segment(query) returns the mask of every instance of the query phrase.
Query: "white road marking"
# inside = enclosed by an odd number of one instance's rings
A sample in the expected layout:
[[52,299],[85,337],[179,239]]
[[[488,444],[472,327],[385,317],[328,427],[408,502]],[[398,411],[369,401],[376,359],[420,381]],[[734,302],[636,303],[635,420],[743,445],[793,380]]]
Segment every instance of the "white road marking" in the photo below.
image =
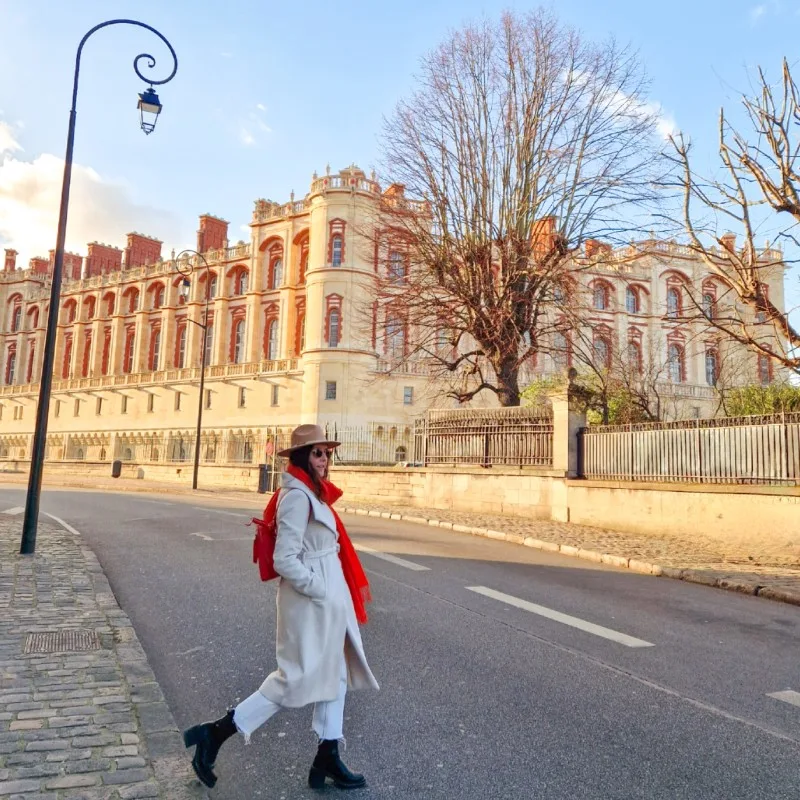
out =
[[655,646],[653,644],[617,631],[548,608],[483,586],[465,587],[471,591],[561,623],[630,647],[638,648]]
[[237,517],[246,518],[250,517],[253,515],[244,514],[216,509],[205,507],[200,507],[194,506],[193,509],[203,511]]
[[24,512],[24,507],[13,507],[4,511],[3,513],[11,515],[17,515]]
[[429,571],[430,568],[386,553],[381,552],[360,544],[355,544],[355,549],[369,554],[375,557],[405,568],[416,571]]
[[210,536],[204,533],[196,532],[195,532],[188,534],[191,536],[197,537],[202,539],[206,541],[214,541],[214,539]]
[[768,693],[768,696],[775,699],[792,705],[800,707],[800,693],[792,690],[781,691],[772,693]]
[[60,518],[54,515],[47,512],[40,512],[49,517],[53,520],[59,524],[66,530],[74,535],[78,536],[82,536],[80,532]]

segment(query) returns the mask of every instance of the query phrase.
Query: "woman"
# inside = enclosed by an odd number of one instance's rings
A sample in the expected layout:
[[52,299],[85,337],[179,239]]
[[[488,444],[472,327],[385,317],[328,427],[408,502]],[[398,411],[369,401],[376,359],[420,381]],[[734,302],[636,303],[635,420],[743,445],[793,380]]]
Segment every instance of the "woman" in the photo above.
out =
[[301,425],[292,432],[290,447],[278,454],[289,459],[289,467],[282,477],[282,488],[265,510],[265,520],[277,512],[277,533],[274,554],[274,568],[281,575],[277,595],[276,669],[264,681],[258,690],[218,720],[196,726],[184,732],[185,747],[196,746],[192,764],[200,781],[212,788],[217,781],[213,768],[220,746],[238,730],[248,743],[252,733],[280,710],[314,704],[312,727],[318,738],[318,750],[309,773],[309,786],[323,789],[327,777],[341,790],[366,786],[365,776],[352,773],[339,758],[338,741],[343,738],[344,697],[348,688],[379,688],[364,655],[358,622],[366,622],[364,603],[370,599],[367,579],[343,525],[332,505],[342,494],[327,478],[330,453],[340,443],[328,441],[319,425]]

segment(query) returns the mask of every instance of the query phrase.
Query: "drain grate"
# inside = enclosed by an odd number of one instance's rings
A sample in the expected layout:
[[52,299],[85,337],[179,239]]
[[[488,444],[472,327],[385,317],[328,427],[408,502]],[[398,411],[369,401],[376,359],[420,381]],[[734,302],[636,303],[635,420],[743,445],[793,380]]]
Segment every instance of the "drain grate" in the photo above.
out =
[[51,632],[45,632],[29,634],[25,642],[24,654],[39,653],[51,653],[69,651],[85,651],[96,650],[100,648],[100,642],[95,631],[84,629],[76,629]]

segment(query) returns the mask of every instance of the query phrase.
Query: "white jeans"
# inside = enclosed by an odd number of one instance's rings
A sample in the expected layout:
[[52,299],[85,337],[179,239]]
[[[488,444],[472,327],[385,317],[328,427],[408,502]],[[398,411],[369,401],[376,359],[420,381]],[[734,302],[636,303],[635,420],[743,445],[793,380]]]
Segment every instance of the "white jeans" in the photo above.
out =
[[[338,695],[334,700],[314,703],[312,727],[320,740],[337,740],[343,738],[343,721],[345,698],[347,687],[347,667],[343,657],[341,675]],[[243,734],[246,744],[254,732],[284,707],[269,700],[257,691],[236,706],[234,716],[234,722],[239,732]]]

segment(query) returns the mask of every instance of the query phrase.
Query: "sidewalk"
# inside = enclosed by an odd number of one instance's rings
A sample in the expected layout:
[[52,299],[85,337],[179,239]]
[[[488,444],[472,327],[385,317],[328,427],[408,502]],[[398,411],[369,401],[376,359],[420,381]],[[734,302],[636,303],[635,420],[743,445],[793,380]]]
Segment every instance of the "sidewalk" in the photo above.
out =
[[724,553],[720,543],[697,534],[684,537],[636,534],[552,521],[528,520],[523,518],[359,502],[347,504],[345,496],[343,512],[415,522],[505,541],[625,568],[642,573],[674,578],[753,595],[800,606],[800,563],[796,557],[764,557],[726,547]]
[[0,519],[0,797],[24,800],[132,800],[136,798],[160,798],[164,800],[198,800],[208,796],[191,771],[179,733],[130,622],[119,607],[97,559],[77,535],[51,524],[40,523],[35,556],[19,556],[22,516]]

